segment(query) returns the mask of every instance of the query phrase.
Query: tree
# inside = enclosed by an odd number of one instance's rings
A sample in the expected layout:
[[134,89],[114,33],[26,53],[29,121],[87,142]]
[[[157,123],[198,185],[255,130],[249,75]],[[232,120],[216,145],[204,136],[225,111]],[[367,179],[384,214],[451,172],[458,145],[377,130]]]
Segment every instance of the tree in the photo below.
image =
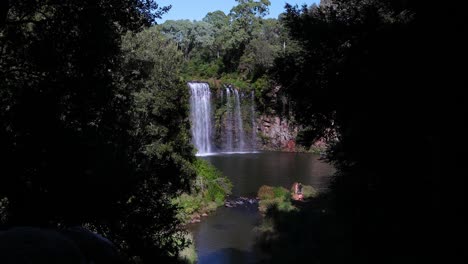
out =
[[189,20],[179,20],[175,21],[173,20],[168,20],[161,25],[161,30],[163,34],[169,38],[174,40],[183,52],[185,59],[189,60],[189,55],[194,47],[194,42],[195,36],[193,30],[193,23]]
[[[332,202],[325,217],[341,232],[336,241],[327,241],[332,233],[321,234],[312,249],[321,252],[341,252],[340,260],[363,263],[389,262],[421,262],[436,263],[442,261],[449,255],[453,259],[461,256],[461,250],[457,250],[452,237],[461,226],[461,188],[450,189],[450,193],[445,193],[439,183],[448,181],[459,184],[456,168],[460,168],[460,149],[444,143],[447,137],[465,141],[460,132],[467,116],[462,102],[467,100],[456,87],[461,87],[461,72],[455,65],[458,56],[466,53],[461,41],[460,29],[466,29],[463,12],[450,8],[440,10],[433,6],[409,1],[351,1],[337,0],[322,6],[302,9],[289,6],[284,22],[293,38],[301,48],[276,60],[276,79],[285,87],[293,101],[297,120],[316,129],[317,136],[338,135],[338,140],[329,154],[330,159],[339,170],[328,198]],[[318,256],[317,263],[332,263],[336,259],[325,254]],[[334,230],[325,223],[316,230]],[[436,153],[451,153],[450,157]],[[338,251],[335,245],[343,245]],[[450,133],[445,132],[451,126]],[[317,243],[323,240],[329,243]]]
[[179,20],[168,20],[160,26],[162,33],[169,38],[174,40],[178,45],[184,53],[185,60],[189,60],[193,52],[201,49],[205,49],[211,47],[214,41],[214,37],[213,26],[207,22],[201,21]]
[[192,164],[194,160],[194,150],[191,144],[190,129],[188,119],[188,105],[179,102],[188,102],[188,95],[185,84],[181,82],[179,76],[183,55],[172,41],[165,40],[162,35],[155,26],[136,34],[129,33],[124,36],[122,45],[124,56],[121,71],[120,90],[125,91],[131,91],[132,104],[130,110],[132,146],[138,147],[134,153],[132,159],[138,169],[135,186],[120,210],[125,212],[119,220],[118,232],[111,233],[116,241],[121,241],[120,245],[123,251],[130,256],[137,257],[145,261],[150,261],[167,256],[177,256],[178,250],[186,245],[184,239],[180,221],[176,218],[177,208],[172,205],[170,201],[182,191],[189,190],[190,182],[195,175]]
[[284,43],[283,30],[278,20],[274,19],[266,19],[262,21],[261,26],[252,39],[248,44],[244,53],[240,60],[239,70],[250,77],[255,80],[267,72],[273,65],[274,60],[280,53],[283,48]]
[[213,36],[214,38],[212,48],[216,54],[216,58],[219,59],[221,53],[226,47],[225,43],[226,33],[229,29],[229,17],[223,12],[218,10],[218,11],[208,13],[203,19],[203,21],[212,25],[214,30]]
[[201,20],[203,21],[210,24],[214,26],[218,31],[223,29],[224,28],[229,25],[229,18],[223,11],[217,10],[218,11],[210,12]]
[[232,71],[236,70],[242,56],[248,44],[253,39],[255,34],[261,28],[261,18],[267,14],[270,3],[268,0],[255,1],[253,0],[235,0],[239,3],[231,9],[229,15],[231,22],[231,27],[229,33],[229,37],[226,41],[228,49],[223,59],[227,71]]
[[209,23],[203,21],[199,21],[194,23],[195,39],[195,45],[201,48],[202,49],[211,49],[213,45],[215,36],[215,32],[213,26]]
[[259,22],[259,18],[263,17],[268,14],[268,7],[272,4],[267,0],[261,0],[257,1],[253,0],[235,0],[239,3],[234,7],[232,8],[229,15],[233,22],[233,30],[243,30],[251,38],[256,27]]
[[169,8],[159,8],[154,1],[28,1],[7,1],[6,17],[1,16],[0,33],[0,136],[2,167],[0,181],[1,213],[6,227],[21,225],[62,228],[81,224],[110,238],[130,260],[147,262],[159,258],[174,257],[184,241],[177,242],[178,223],[175,219],[174,208],[169,205],[169,198],[185,188],[193,173],[190,165],[193,152],[188,140],[187,107],[179,103],[185,96],[176,75],[180,57],[174,46],[163,41],[153,32],[146,32],[135,36],[135,45],[126,37],[122,44],[122,36],[125,32],[142,30]]

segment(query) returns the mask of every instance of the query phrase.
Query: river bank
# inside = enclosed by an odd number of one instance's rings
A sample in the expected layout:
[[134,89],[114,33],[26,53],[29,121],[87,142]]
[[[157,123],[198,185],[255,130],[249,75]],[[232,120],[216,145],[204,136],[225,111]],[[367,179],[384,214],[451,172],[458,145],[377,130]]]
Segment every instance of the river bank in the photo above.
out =
[[[218,169],[205,160],[198,158],[193,165],[194,165],[196,173],[196,177],[192,182],[190,192],[186,193],[183,193],[173,200],[172,203],[178,207],[178,212],[177,217],[185,224],[185,228],[189,229],[191,224],[199,223],[202,221],[202,217],[207,217],[218,208],[224,205],[227,197],[231,192],[232,188],[232,184],[229,179],[222,174]],[[194,239],[192,234],[189,231],[184,237],[185,240],[191,244],[180,252],[179,258],[186,263],[196,263],[198,259]]]
[[201,217],[205,217],[217,208],[224,205],[226,197],[231,193],[232,187],[231,181],[212,165],[208,161],[198,158],[194,164],[197,176],[192,183],[191,189],[189,193],[183,193],[173,200],[173,204],[179,208],[178,216],[185,224],[201,222]]
[[[331,175],[334,173],[334,167],[320,160],[320,156],[308,153],[264,152],[257,153],[233,154],[221,154],[203,157],[203,159],[209,162],[231,181],[233,185],[232,192],[226,199],[224,206],[218,207],[206,217],[202,217],[201,222],[187,225],[188,229],[193,236],[199,264],[210,263],[254,263],[262,259],[267,258],[256,244],[261,233],[258,227],[264,220],[259,210],[258,189],[264,185],[283,187],[288,191],[294,182],[300,182],[305,185],[309,185],[319,192],[327,190]],[[295,207],[299,206],[293,203]]]

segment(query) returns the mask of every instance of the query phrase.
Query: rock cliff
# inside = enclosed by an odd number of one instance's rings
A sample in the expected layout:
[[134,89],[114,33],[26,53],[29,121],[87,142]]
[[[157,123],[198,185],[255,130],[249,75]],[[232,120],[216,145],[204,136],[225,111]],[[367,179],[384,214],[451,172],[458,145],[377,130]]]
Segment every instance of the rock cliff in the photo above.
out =
[[269,115],[260,115],[257,120],[257,127],[259,142],[261,148],[267,150],[295,151],[296,151],[296,145],[295,141],[298,131],[298,127],[292,124],[288,119],[277,116]]

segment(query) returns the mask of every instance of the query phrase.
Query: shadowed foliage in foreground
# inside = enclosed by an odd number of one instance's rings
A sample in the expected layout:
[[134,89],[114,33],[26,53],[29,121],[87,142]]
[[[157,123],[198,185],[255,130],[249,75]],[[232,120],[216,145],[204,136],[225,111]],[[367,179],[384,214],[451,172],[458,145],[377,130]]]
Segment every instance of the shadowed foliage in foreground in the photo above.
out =
[[[467,122],[466,97],[462,92],[464,73],[459,65],[460,59],[466,55],[466,48],[461,45],[462,32],[466,32],[466,18],[456,5],[435,6],[417,1],[347,1],[335,0],[319,6],[301,9],[289,7],[284,20],[292,38],[297,41],[300,48],[276,60],[275,78],[288,90],[298,121],[313,128],[317,136],[338,136],[338,141],[329,153],[329,158],[339,170],[336,176],[326,203],[312,205],[303,212],[277,213],[278,245],[271,246],[272,259],[286,260],[288,256],[295,256],[318,263],[412,263],[418,262],[435,263],[461,258],[463,252],[458,237],[462,227],[463,195],[462,179],[462,152],[466,145],[465,127]],[[287,240],[298,247],[285,247]],[[294,232],[285,222],[302,231]],[[305,251],[317,257],[307,257]],[[321,209],[325,209],[327,213],[322,216]],[[292,250],[274,250],[288,248]]]
[[83,226],[108,238],[116,245],[125,260],[133,262],[148,262],[163,259],[167,262],[175,259],[179,250],[185,244],[176,215],[176,208],[169,202],[179,191],[188,189],[189,181],[194,176],[193,153],[189,138],[188,107],[180,102],[187,101],[185,87],[179,80],[178,73],[182,56],[174,45],[165,41],[154,31],[142,30],[169,9],[158,7],[154,1],[88,1],[21,0],[17,1],[3,1],[0,16],[0,146],[1,166],[0,189],[2,229],[21,226],[63,229],[72,226]]

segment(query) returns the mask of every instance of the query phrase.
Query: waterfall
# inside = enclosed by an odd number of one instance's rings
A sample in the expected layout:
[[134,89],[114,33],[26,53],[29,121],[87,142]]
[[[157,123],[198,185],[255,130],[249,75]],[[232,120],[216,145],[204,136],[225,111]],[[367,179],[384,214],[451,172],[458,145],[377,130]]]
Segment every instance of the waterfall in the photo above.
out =
[[212,122],[211,99],[211,94],[209,85],[206,83],[188,83],[191,92],[190,103],[190,110],[191,128],[193,144],[194,144],[198,151],[197,154],[204,154],[211,153],[213,149],[211,143],[212,145],[212,129],[213,127]]
[[226,110],[227,108],[226,117],[225,127],[226,137],[226,143],[224,147],[224,151],[232,151],[233,149],[233,127],[232,120],[233,120],[232,116],[232,112],[231,97],[230,88],[226,88]]
[[[192,141],[197,150],[197,155],[203,155],[212,154],[218,152],[245,152],[254,150],[256,145],[255,116],[254,94],[252,94],[251,102],[247,100],[243,102],[243,98],[249,98],[230,85],[224,89],[218,90],[217,95],[212,101],[210,88],[207,83],[202,83],[190,82],[188,85],[191,94],[190,101],[190,116],[192,137]],[[244,119],[249,120],[249,116],[252,128],[252,135],[243,130],[251,125],[247,121],[244,126]],[[250,114],[248,109],[250,103]],[[242,110],[244,108],[244,116]]]
[[238,143],[238,151],[245,151],[245,144],[243,124],[241,112],[240,101],[239,94],[237,89],[234,89],[235,99],[235,112],[236,120],[235,118],[236,128],[236,132]]

